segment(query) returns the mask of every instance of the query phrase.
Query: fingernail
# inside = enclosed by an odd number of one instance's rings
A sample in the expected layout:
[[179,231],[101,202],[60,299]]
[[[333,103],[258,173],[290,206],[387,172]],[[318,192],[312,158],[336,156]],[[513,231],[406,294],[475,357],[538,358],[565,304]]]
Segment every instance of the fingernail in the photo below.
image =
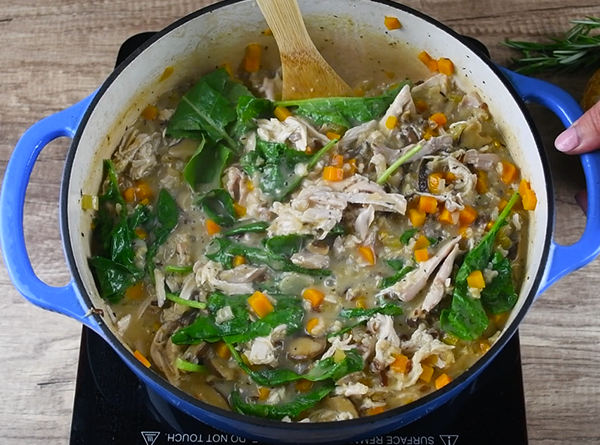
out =
[[555,146],[559,151],[564,152],[569,152],[573,150],[579,146],[580,142],[579,137],[576,130],[574,125],[563,132],[556,138],[555,142]]

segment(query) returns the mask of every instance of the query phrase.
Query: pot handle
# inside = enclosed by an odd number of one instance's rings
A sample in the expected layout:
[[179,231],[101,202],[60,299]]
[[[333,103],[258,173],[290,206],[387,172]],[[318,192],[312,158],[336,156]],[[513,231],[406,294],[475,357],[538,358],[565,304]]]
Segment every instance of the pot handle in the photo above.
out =
[[[588,197],[588,205],[587,220],[584,232],[579,241],[568,246],[559,245],[552,239],[549,254],[549,266],[546,270],[539,289],[538,295],[543,292],[558,280],[569,273],[586,265],[596,258],[600,252],[600,151],[580,155],[586,182]],[[559,117],[567,128],[583,114],[582,109],[572,96],[560,88],[547,82],[521,75],[502,67],[501,70],[511,82],[523,100],[533,102],[547,107]]]
[[0,196],[0,242],[5,263],[10,277],[17,290],[29,301],[39,307],[66,315],[98,331],[98,326],[93,317],[86,316],[86,310],[80,302],[77,290],[73,280],[63,287],[55,287],[47,285],[37,277],[32,267],[25,244],[23,222],[23,213],[26,191],[32,170],[40,152],[49,143],[59,137],[73,138],[82,118],[95,94],[93,94],[78,103],[62,111],[47,117],[36,123],[27,130],[17,143],[6,169]]

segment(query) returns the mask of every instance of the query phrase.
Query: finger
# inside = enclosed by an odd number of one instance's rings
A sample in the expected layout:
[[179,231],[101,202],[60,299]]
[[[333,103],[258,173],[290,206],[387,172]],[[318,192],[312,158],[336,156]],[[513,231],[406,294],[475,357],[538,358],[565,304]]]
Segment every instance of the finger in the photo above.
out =
[[570,127],[558,136],[555,141],[555,146],[559,151],[571,154],[580,154],[589,152],[594,150],[600,148],[600,102],[598,102]]
[[586,190],[582,190],[575,195],[575,199],[578,205],[582,208],[583,212],[587,215],[588,205],[588,199],[587,192]]

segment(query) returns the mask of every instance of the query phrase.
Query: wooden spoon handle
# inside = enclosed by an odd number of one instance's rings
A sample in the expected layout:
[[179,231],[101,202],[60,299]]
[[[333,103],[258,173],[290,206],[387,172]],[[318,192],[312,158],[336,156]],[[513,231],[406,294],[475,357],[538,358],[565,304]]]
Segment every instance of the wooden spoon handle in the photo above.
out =
[[302,17],[298,4],[296,0],[256,0],[257,3],[269,26],[277,42],[280,52],[289,54],[299,51],[305,51],[309,49],[317,51],[309,35]]

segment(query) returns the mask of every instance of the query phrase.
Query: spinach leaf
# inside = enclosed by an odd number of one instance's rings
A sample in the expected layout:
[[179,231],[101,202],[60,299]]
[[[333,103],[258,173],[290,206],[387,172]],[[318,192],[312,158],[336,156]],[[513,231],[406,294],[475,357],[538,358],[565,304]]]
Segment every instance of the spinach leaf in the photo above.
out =
[[168,237],[177,224],[179,217],[179,209],[176,202],[167,190],[161,188],[156,205],[156,212],[155,225],[151,232],[154,238],[153,242],[149,245],[146,257],[146,269],[152,278],[155,267],[154,258],[160,246],[165,243]]
[[409,272],[413,270],[413,268],[408,266],[403,267],[403,260],[399,259],[393,259],[391,260],[387,260],[385,261],[390,267],[397,271],[392,276],[384,278],[380,284],[380,288],[383,289],[390,287],[400,280]]
[[236,107],[241,96],[252,96],[248,89],[231,79],[226,70],[222,68],[201,77],[198,81],[182,98],[174,114],[171,118],[167,130],[167,135],[178,138],[182,137],[194,139],[201,139],[204,135],[215,142],[223,141],[227,147],[235,151],[239,151],[238,144],[228,133],[228,126],[237,120]]
[[420,230],[418,229],[409,229],[411,230],[407,230],[401,235],[400,240],[402,244],[407,245],[410,241],[413,236]]
[[222,144],[212,144],[208,142],[204,136],[201,136],[199,145],[196,151],[184,168],[183,173],[184,178],[189,185],[194,189],[201,184],[211,184],[215,186],[219,186],[224,169],[232,155],[232,151]]
[[105,159],[103,162],[104,169],[106,170],[106,177],[108,181],[107,187],[105,193],[100,196],[99,199],[100,204],[108,202],[116,203],[120,204],[124,207],[126,202],[120,192],[117,175],[114,164],[111,160]]
[[318,126],[333,124],[347,128],[353,127],[365,122],[380,118],[383,116],[388,108],[404,85],[409,82],[404,82],[380,96],[372,97],[340,97],[307,99],[276,102],[278,106],[296,107],[295,113],[310,119]]
[[208,247],[205,255],[210,259],[221,264],[227,269],[233,268],[233,260],[235,256],[243,256],[250,264],[257,265],[265,265],[276,271],[294,272],[314,276],[327,276],[331,275],[331,271],[326,269],[307,269],[296,265],[285,257],[261,248],[249,247],[245,245],[227,238],[220,237],[214,239]]
[[221,226],[228,227],[234,225],[237,219],[237,215],[235,211],[233,198],[231,196],[225,189],[214,189],[199,198],[196,202],[197,204],[201,204],[204,211],[210,219]]
[[261,172],[260,184],[261,190],[266,194],[278,200],[281,200],[295,189],[302,179],[302,178],[295,173],[295,167],[298,163],[310,161],[311,156],[307,154],[288,147],[285,143],[281,143],[269,142],[258,139],[255,150],[244,155],[240,160],[242,167],[250,177],[257,171]]
[[388,304],[384,306],[369,309],[357,308],[353,308],[351,309],[345,308],[340,311],[340,316],[347,319],[351,318],[355,318],[362,317],[370,318],[377,314],[380,314],[394,316],[402,315],[403,309],[400,307],[393,304]]
[[467,280],[470,273],[476,270],[484,270],[490,261],[496,236],[500,228],[504,226],[512,208],[519,198],[519,194],[515,192],[491,229],[476,247],[467,254],[456,275],[454,292],[450,309],[441,310],[440,323],[443,330],[465,340],[476,340],[487,327],[489,321],[480,299],[474,299],[469,294]]
[[292,234],[290,235],[285,235],[275,236],[264,240],[265,247],[272,253],[289,257],[303,249],[306,237],[300,235]]
[[237,121],[230,133],[234,139],[238,139],[246,133],[256,128],[256,124],[254,123],[254,119],[271,117],[273,114],[273,103],[267,99],[250,96],[243,96],[239,98],[236,109]]
[[[272,330],[279,325],[286,324],[288,333],[294,333],[303,327],[304,310],[301,302],[298,298],[289,296],[276,296],[277,302],[273,311],[263,318],[250,323],[249,311],[247,301],[249,295],[235,296],[228,296],[218,292],[214,292],[208,296],[207,304],[209,315],[199,317],[190,325],[177,331],[172,335],[171,339],[174,344],[196,344],[202,341],[213,342],[223,340],[228,343],[245,343],[255,338],[269,335]],[[217,324],[215,318],[217,310],[230,305],[234,317],[230,320]]]
[[231,393],[231,404],[234,410],[239,413],[259,417],[279,420],[287,416],[291,418],[296,418],[304,411],[314,406],[331,392],[335,387],[335,382],[329,381],[324,383],[321,387],[305,395],[300,396],[290,402],[279,405],[273,405],[258,403],[251,403],[244,401],[238,390]]
[[307,372],[303,374],[299,374],[292,370],[280,368],[276,369],[268,369],[260,371],[254,371],[243,362],[239,353],[231,344],[229,348],[238,365],[250,376],[253,381],[260,385],[271,387],[280,385],[303,379],[313,382],[321,381],[332,379],[334,382],[351,373],[355,372],[362,371],[364,367],[363,357],[354,350],[344,351],[346,356],[342,361],[336,363],[332,357],[322,360],[317,361],[313,367]]
[[270,225],[271,224],[267,222],[260,221],[258,222],[254,222],[223,231],[222,230],[221,235],[226,237],[230,236],[234,236],[246,233],[260,233],[265,232]]
[[125,267],[109,259],[98,256],[94,256],[90,261],[90,264],[99,287],[101,297],[111,303],[118,303],[123,297],[127,288],[134,284],[136,280],[131,272]]
[[497,252],[493,257],[491,262],[493,270],[497,271],[498,275],[481,291],[481,301],[486,310],[494,314],[499,314],[511,310],[515,305],[518,299],[512,279],[512,270],[510,262],[508,258],[504,257],[501,253]]
[[351,331],[356,327],[366,324],[370,318],[379,313],[384,315],[397,316],[403,314],[403,309],[395,304],[386,303],[379,307],[370,309],[363,309],[359,308],[353,309],[342,309],[340,316],[347,319],[356,318],[360,320],[347,326],[336,332],[333,332],[327,335],[328,338],[339,336]]

